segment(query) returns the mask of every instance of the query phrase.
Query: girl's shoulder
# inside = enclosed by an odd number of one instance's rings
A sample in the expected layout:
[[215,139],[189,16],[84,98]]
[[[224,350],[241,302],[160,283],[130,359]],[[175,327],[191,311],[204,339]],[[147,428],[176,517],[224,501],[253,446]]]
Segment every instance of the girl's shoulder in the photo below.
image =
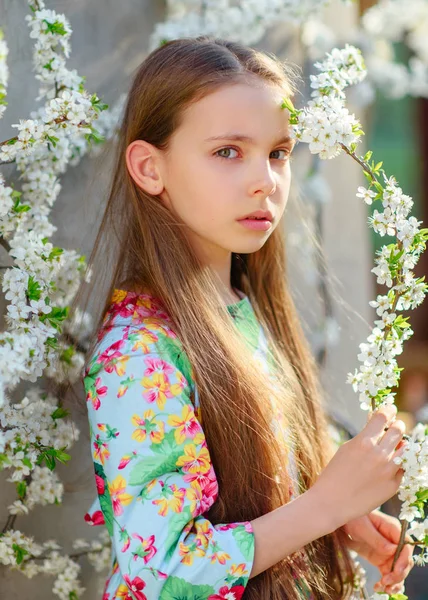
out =
[[159,300],[150,294],[116,288],[113,292],[109,305],[97,334],[96,344],[85,369],[85,375],[96,375],[100,369],[108,370],[113,367],[117,368],[117,364],[124,365],[133,357],[139,357],[138,364],[143,368],[147,361],[159,359],[165,363],[178,369],[189,381],[193,380],[189,361],[175,332],[172,321]]
[[104,316],[102,324],[98,334],[98,341],[100,341],[115,328],[126,328],[126,332],[134,328],[138,328],[143,331],[148,330],[159,331],[171,338],[176,338],[173,328],[173,324],[168,314],[159,299],[147,292],[136,291],[119,288],[115,288],[110,300],[109,306]]

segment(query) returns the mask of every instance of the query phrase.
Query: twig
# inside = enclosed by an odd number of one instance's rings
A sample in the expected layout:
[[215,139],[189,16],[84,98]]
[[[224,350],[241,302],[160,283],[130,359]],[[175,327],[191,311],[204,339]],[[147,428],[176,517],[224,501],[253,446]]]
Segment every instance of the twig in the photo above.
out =
[[391,573],[392,572],[403,548],[405,544],[405,538],[409,523],[407,520],[402,520],[401,523],[401,530],[399,542],[397,549],[395,553],[391,569]]
[[[4,238],[0,236],[0,245],[4,247],[8,252],[12,249],[11,248],[9,244]],[[6,266],[5,268],[7,268]]]
[[[76,552],[72,554],[67,554],[68,558],[73,559],[77,559],[83,556],[86,556],[93,553],[98,552],[105,548],[110,547],[110,543],[101,546],[101,548],[94,549],[90,549],[90,548]],[[30,561],[51,559],[49,555],[44,555],[36,556],[30,555],[26,562]]]
[[[378,183],[377,179],[369,165],[365,161],[361,159],[344,144],[342,142],[340,145],[347,154],[357,162],[370,177],[373,183]],[[399,542],[397,549],[395,553],[391,569],[392,572],[398,559],[405,544],[405,538],[409,523],[407,520],[401,520],[401,530]],[[391,309],[391,313],[394,313],[399,299],[403,293],[397,292],[395,296],[393,305]],[[385,340],[392,327],[392,324],[385,327],[383,339]],[[402,275],[401,269],[396,275],[397,283],[399,283]],[[404,246],[401,241],[397,240],[397,245],[400,252]],[[375,402],[372,398],[372,410],[375,410]]]

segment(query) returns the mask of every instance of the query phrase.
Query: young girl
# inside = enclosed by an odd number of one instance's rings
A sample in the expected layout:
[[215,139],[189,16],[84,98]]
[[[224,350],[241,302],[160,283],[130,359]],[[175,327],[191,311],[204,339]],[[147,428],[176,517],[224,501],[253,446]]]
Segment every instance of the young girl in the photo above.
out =
[[299,598],[342,599],[352,595],[353,567],[348,548],[356,550],[380,568],[382,590],[397,592],[413,563],[407,546],[387,581],[400,531],[398,521],[374,509],[396,493],[403,473],[392,460],[402,452],[404,425],[391,407],[379,410],[357,437],[341,446],[333,458],[317,383],[317,372],[287,286],[282,222],[290,188],[290,155],[294,146],[282,100],[294,94],[293,71],[272,57],[241,45],[206,36],[169,42],[150,54],[139,68],[131,87],[123,121],[109,199],[90,265],[116,242],[118,251],[109,274],[107,298],[99,318],[84,374],[98,500],[86,518],[94,524],[105,523],[112,540],[112,564],[103,600],[209,599],[294,600]]

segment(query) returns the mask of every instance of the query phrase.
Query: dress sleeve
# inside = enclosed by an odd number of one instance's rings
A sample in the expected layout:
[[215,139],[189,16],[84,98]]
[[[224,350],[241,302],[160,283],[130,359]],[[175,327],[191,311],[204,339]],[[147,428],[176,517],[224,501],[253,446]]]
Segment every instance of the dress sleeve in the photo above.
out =
[[84,376],[97,490],[104,521],[109,532],[123,581],[120,587],[123,596],[150,600],[180,598],[211,599],[240,598],[247,584],[254,558],[254,535],[250,521],[214,525],[203,516],[218,497],[218,486],[203,430],[190,398],[191,379],[186,378],[174,341],[148,331],[132,333],[132,329],[116,328],[107,334],[111,341],[103,349],[93,355]]

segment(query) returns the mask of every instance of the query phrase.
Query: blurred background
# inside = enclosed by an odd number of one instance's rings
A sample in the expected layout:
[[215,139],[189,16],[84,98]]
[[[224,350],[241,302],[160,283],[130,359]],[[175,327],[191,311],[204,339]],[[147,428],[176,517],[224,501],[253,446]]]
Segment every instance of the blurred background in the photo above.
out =
[[[355,196],[358,186],[366,184],[358,165],[345,155],[325,162],[309,154],[307,146],[298,145],[292,166],[293,187],[287,211],[286,225],[290,284],[308,337],[321,368],[327,406],[332,421],[349,436],[356,435],[367,419],[351,386],[346,383],[347,374],[358,366],[359,343],[365,341],[377,316],[368,303],[385,290],[371,272],[376,250],[389,240],[376,236],[366,223],[372,209]],[[299,3],[301,20],[285,13],[259,29],[253,40],[242,40],[301,66],[303,80],[297,106],[310,99],[309,75],[316,72],[312,64],[333,47],[351,43],[361,46],[369,69],[368,80],[349,91],[349,108],[361,119],[366,135],[362,144],[373,151],[376,162],[383,159],[387,175],[394,175],[405,192],[415,199],[413,215],[426,223],[428,200],[428,98],[421,65],[411,59],[428,60],[428,5],[425,22],[420,17],[427,2],[420,0],[417,14],[411,2],[377,3],[363,0],[352,2],[319,2],[319,11],[304,11],[309,1]],[[188,31],[174,27],[193,11],[210,10],[211,2],[167,2],[160,0],[88,0],[51,0],[45,6],[67,16],[73,30],[68,66],[86,77],[85,88],[95,93],[119,115],[131,76],[142,60],[168,31]],[[58,228],[51,241],[60,247],[73,248],[88,257],[103,210],[110,173],[115,129],[104,147],[68,169],[61,179],[62,191],[53,209],[52,220]],[[62,505],[36,508],[27,516],[19,517],[16,527],[40,540],[55,538],[67,549],[74,538],[90,538],[93,533],[83,519],[95,495],[86,411],[73,407],[73,417],[81,432],[79,441],[73,449],[71,463],[58,469],[66,489]],[[38,84],[32,72],[33,41],[29,37],[24,15],[29,13],[26,1],[0,0],[0,24],[9,47],[10,82],[8,92],[8,108],[0,125],[1,141],[14,135],[11,125],[28,116],[37,105]],[[417,422],[428,422],[428,306],[425,302],[410,315],[414,332],[398,362],[404,369],[396,400],[401,414],[410,429]],[[48,576],[29,580],[5,567],[0,568],[0,598],[43,600],[55,598]],[[428,600],[428,571],[416,566],[407,580],[406,591],[411,600]],[[86,589],[80,600],[101,599],[103,577],[82,559],[82,581]],[[0,486],[0,519],[7,521],[7,506],[14,500],[14,487],[7,482]],[[415,270],[418,277],[427,273],[427,258],[423,255]],[[242,39],[246,34],[237,24],[229,33],[231,38]],[[399,505],[394,499],[382,508],[397,516]],[[369,589],[379,574],[368,566]],[[15,170],[9,165],[4,171],[5,177],[13,180]],[[384,13],[367,13],[374,5],[384,9]],[[27,386],[19,386],[15,392],[18,399]],[[3,296],[0,300],[2,315],[6,305]],[[397,5],[390,10],[386,4]]]

